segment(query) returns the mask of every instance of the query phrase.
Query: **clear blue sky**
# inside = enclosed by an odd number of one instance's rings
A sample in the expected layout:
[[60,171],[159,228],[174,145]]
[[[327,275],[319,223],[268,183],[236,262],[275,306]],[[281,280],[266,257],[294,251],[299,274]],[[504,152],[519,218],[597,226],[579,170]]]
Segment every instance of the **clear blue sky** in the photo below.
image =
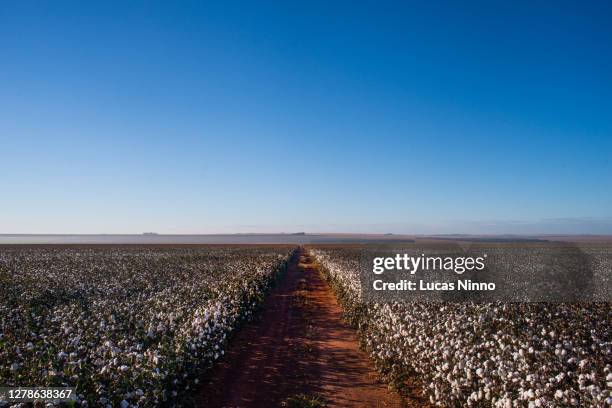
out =
[[612,2],[591,2],[301,2],[205,4],[200,2],[2,2],[0,9],[0,233],[188,233],[270,231],[346,231],[422,233],[612,232]]

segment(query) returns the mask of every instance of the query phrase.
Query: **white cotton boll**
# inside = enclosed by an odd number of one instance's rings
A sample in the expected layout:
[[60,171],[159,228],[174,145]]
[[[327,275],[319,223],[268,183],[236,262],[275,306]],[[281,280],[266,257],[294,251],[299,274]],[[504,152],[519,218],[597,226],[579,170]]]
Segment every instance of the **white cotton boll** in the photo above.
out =
[[120,402],[120,407],[123,408],[128,408],[129,406],[129,404],[125,399]]
[[[367,312],[357,324],[363,331],[363,340],[378,365],[392,373],[413,370],[427,385],[426,394],[434,406],[480,406],[478,401],[487,400],[486,406],[497,407],[515,406],[526,407],[579,406],[603,406],[610,397],[609,390],[612,383],[609,360],[609,344],[605,343],[601,316],[609,316],[609,310],[596,306],[516,304],[414,304],[409,307],[398,303],[364,305],[360,303],[359,262],[343,249],[336,251],[317,251],[317,261],[327,265],[340,288],[346,289],[347,299]],[[103,407],[113,401],[124,400],[139,406],[169,405],[170,389],[162,399],[162,390],[146,382],[166,383],[165,378],[186,378],[173,388],[183,390],[197,382],[180,369],[177,358],[183,362],[205,360],[208,365],[223,355],[223,341],[239,320],[251,315],[258,303],[252,297],[260,295],[259,286],[251,284],[251,273],[266,273],[266,268],[245,257],[232,259],[230,273],[224,273],[227,279],[205,282],[203,271],[223,269],[224,260],[210,265],[202,258],[196,255],[198,265],[191,265],[198,278],[185,274],[183,259],[175,264],[165,251],[137,252],[139,261],[163,255],[166,280],[150,279],[146,268],[132,268],[114,260],[100,267],[119,272],[114,283],[107,279],[94,284],[96,292],[104,295],[91,301],[92,318],[79,309],[74,316],[69,313],[70,305],[60,307],[47,321],[62,325],[57,331],[60,338],[44,330],[11,347],[20,346],[23,351],[28,350],[27,340],[35,338],[53,346],[52,351],[66,350],[75,364],[66,365],[67,377],[90,365],[92,376],[106,385],[96,391],[110,398],[102,403],[89,404]],[[30,365],[31,353],[13,358],[43,379],[50,366]],[[132,337],[120,335],[115,348],[108,337],[118,334],[125,321],[139,329]],[[129,291],[132,277],[143,288],[125,302],[122,297],[115,298],[115,291]],[[128,365],[131,379],[147,379],[143,383],[119,385],[129,377],[121,374],[122,365]],[[89,290],[91,285],[85,270],[77,279],[78,285]],[[158,341],[157,327],[165,327],[164,334],[170,342],[170,348]],[[127,391],[147,385],[147,395]],[[81,337],[82,349],[75,347],[77,335]],[[74,328],[62,322],[81,322]],[[54,282],[69,282],[52,275]],[[115,255],[126,256],[122,251],[113,250]],[[33,316],[36,322],[43,324],[40,316]],[[152,341],[146,338],[147,333],[155,336]],[[10,359],[3,367],[8,373]],[[242,279],[242,269],[249,279]],[[235,275],[241,278],[234,281],[230,277]],[[554,395],[562,390],[561,398]],[[60,363],[52,356],[53,364]],[[534,390],[535,398],[528,392]]]

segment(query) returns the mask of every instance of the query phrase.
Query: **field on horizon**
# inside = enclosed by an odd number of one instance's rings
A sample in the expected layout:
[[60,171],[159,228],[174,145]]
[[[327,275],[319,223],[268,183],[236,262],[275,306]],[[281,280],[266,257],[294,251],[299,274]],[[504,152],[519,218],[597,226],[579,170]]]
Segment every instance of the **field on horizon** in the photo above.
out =
[[[163,406],[222,406],[241,393],[255,393],[238,401],[238,406],[249,406],[266,401],[270,404],[311,403],[315,406],[367,406],[386,392],[414,405],[505,407],[528,406],[609,406],[612,402],[611,334],[612,310],[609,302],[569,303],[369,303],[360,295],[359,260],[362,252],[381,245],[337,244],[312,244],[303,249],[293,245],[108,246],[92,245],[0,246],[0,386],[76,386],[78,406],[122,407]],[[259,361],[271,373],[281,368],[266,365],[267,352],[292,363],[266,384],[279,392],[263,395],[249,385],[265,381],[239,366],[240,361]],[[324,334],[335,329],[354,332],[354,357],[327,361],[327,354],[339,353],[338,340],[328,344]],[[364,365],[369,365],[392,391],[382,391],[373,385],[355,384],[350,374]],[[326,361],[337,377],[333,386],[317,371],[304,371],[304,378],[290,374],[301,370],[299,360],[311,367]],[[609,279],[611,247],[587,244],[582,250],[590,248],[598,257],[595,262]],[[370,391],[352,393],[353,403],[334,399],[340,386]],[[504,248],[540,250],[546,243],[504,243],[494,244]],[[212,382],[225,394],[209,404],[203,404]],[[269,349],[264,347],[270,327],[284,328],[273,336],[280,342]],[[428,241],[427,248],[438,249],[458,246],[446,241]],[[224,379],[233,368],[244,372],[237,383]],[[344,317],[343,324],[331,315],[329,307],[338,307]],[[474,248],[491,248],[492,243],[463,243]],[[303,390],[297,394],[287,391],[299,383]],[[406,243],[399,247],[414,248],[424,244]],[[270,292],[280,303],[268,302]],[[235,346],[229,358],[224,354]]]

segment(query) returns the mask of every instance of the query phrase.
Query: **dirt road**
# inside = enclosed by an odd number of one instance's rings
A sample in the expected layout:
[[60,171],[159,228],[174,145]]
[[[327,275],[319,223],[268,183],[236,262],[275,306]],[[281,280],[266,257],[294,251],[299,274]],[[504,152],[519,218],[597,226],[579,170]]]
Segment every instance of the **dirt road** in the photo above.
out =
[[397,407],[406,406],[395,393],[388,390],[386,385],[378,381],[378,376],[367,356],[359,349],[356,334],[341,318],[342,311],[333,294],[306,253],[302,249],[295,256],[281,281],[268,296],[258,319],[246,325],[234,337],[223,361],[203,378],[203,386],[198,395],[198,405],[208,407],[275,407],[300,394],[325,401],[327,406],[351,407]]

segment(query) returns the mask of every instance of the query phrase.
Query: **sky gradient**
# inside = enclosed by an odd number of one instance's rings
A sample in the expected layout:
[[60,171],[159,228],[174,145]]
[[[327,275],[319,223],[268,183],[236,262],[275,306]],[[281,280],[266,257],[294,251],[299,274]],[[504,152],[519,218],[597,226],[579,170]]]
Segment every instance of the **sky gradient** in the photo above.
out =
[[430,5],[422,3],[336,2],[206,4],[202,2],[43,2],[1,2],[0,7],[0,233],[200,233],[304,231],[426,233],[612,233],[612,2],[442,2]]

